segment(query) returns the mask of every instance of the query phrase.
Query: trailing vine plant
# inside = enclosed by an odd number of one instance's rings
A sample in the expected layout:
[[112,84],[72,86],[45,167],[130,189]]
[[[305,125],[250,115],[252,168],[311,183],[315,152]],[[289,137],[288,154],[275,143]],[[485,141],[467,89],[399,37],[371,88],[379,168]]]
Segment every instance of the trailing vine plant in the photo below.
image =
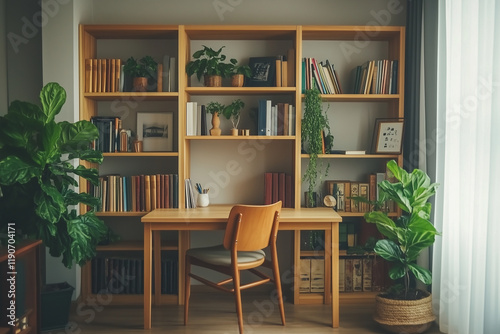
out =
[[[307,194],[310,206],[315,206],[315,202],[316,200],[313,195],[318,179],[318,163],[317,165],[318,154],[323,153],[323,130],[326,130],[329,138],[333,138],[330,128],[326,112],[323,111],[320,93],[317,89],[310,89],[305,91],[305,107],[302,121],[301,136],[302,146],[309,155],[309,161],[307,167],[303,176],[302,181],[307,181],[309,185]],[[328,170],[327,166],[325,174]]]

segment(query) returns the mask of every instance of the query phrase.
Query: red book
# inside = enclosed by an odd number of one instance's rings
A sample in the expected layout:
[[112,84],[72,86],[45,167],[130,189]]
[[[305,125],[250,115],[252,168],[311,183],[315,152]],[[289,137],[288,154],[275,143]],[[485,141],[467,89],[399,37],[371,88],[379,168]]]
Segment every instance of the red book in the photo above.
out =
[[272,173],[273,178],[272,181],[272,203],[276,203],[278,200],[278,193],[279,177],[279,173]]
[[282,201],[282,205],[284,206],[285,204],[285,188],[286,190],[285,183],[285,173],[279,173],[278,180],[278,201]]
[[285,177],[285,202],[284,207],[291,208],[293,208],[293,188],[292,175],[288,174],[286,174]]
[[264,176],[264,186],[265,190],[264,199],[264,203],[265,205],[272,204],[272,173],[266,172]]

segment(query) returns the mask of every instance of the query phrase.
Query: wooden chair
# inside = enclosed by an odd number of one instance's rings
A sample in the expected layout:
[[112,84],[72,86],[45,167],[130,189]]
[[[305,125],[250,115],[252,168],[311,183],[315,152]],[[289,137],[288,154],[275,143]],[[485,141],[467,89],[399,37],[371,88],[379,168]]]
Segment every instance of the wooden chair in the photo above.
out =
[[[269,282],[274,282],[277,293],[282,324],[285,325],[285,319],[276,245],[279,219],[282,203],[280,201],[270,205],[236,205],[231,209],[228,219],[223,244],[216,246],[190,249],[186,252],[185,267],[185,306],[184,323],[187,324],[190,292],[190,281],[191,277],[211,287],[234,294],[240,334],[243,333],[243,323],[241,297],[240,291]],[[191,264],[211,269],[227,275],[231,278],[216,283],[191,273]],[[258,280],[242,285],[240,283],[240,274],[241,270],[247,270],[258,276]],[[273,279],[255,268],[265,266],[271,268],[273,273]],[[263,249],[269,246],[271,260],[266,259]],[[226,285],[232,282],[230,286]]]

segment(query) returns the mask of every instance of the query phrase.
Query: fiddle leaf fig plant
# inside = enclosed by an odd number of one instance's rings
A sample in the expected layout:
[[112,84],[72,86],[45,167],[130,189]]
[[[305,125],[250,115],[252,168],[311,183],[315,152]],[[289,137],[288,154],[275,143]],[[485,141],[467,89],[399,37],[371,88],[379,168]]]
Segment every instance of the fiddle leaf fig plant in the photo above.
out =
[[73,189],[79,185],[77,177],[98,185],[98,170],[73,163],[76,158],[93,163],[101,163],[103,158],[101,152],[90,149],[91,142],[98,137],[98,130],[94,125],[85,120],[72,123],[66,121],[56,122],[55,118],[66,101],[66,92],[58,83],[50,83],[42,88],[40,95],[41,107],[32,103],[17,101],[12,102],[6,115],[0,118],[0,214],[1,220],[0,231],[6,231],[8,226],[14,226],[17,233],[40,239],[49,248],[50,254],[56,257],[62,256],[62,263],[69,268],[75,263],[82,265],[95,256],[96,245],[109,233],[106,225],[90,210],[84,214],[78,214],[75,207],[80,204],[95,207],[99,205],[99,199],[85,193],[79,193]]
[[[379,210],[368,212],[363,216],[367,222],[376,224],[377,228],[386,238],[377,241],[374,251],[384,259],[394,263],[389,272],[389,276],[393,280],[404,279],[404,290],[401,295],[401,299],[409,299],[411,278],[413,277],[427,285],[431,284],[432,278],[431,272],[416,263],[417,258],[422,251],[432,245],[438,232],[429,220],[431,212],[431,205],[427,200],[435,194],[438,184],[430,182],[430,177],[418,168],[409,173],[397,165],[393,159],[387,163],[387,167],[399,182],[392,183],[386,179],[378,184],[380,192],[380,198],[378,202],[384,202],[388,200],[394,201],[403,212],[395,221],[388,217],[386,212]],[[379,203],[376,208],[384,207]]]

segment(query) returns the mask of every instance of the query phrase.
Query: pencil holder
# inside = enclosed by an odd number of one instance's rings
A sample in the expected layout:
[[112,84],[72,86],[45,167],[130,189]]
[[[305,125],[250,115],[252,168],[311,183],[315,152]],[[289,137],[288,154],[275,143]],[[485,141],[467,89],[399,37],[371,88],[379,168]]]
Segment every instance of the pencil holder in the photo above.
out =
[[197,205],[200,207],[205,207],[209,205],[209,198],[207,193],[201,193],[203,194],[198,194],[197,201]]

